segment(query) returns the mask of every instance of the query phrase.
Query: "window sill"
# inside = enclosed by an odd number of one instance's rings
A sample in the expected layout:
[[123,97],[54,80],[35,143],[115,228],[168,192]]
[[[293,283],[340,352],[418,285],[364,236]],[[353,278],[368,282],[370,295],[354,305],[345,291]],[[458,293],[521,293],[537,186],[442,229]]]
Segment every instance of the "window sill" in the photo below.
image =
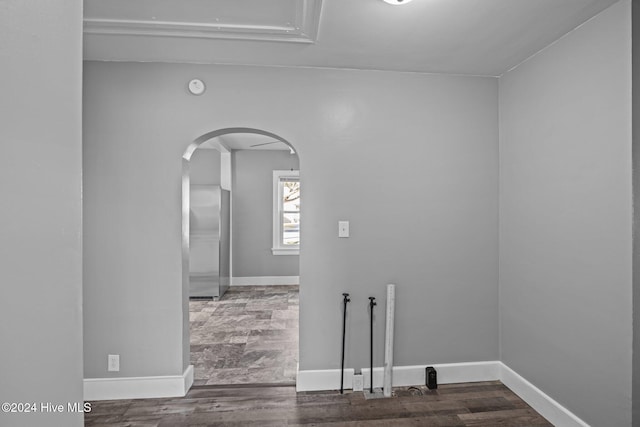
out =
[[272,254],[275,255],[299,255],[299,248],[272,248]]

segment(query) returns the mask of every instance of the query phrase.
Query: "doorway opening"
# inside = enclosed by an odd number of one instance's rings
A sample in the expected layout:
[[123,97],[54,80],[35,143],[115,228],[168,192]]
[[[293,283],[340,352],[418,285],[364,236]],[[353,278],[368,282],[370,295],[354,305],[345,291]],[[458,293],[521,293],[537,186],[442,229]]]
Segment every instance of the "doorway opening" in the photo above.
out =
[[189,354],[184,355],[194,367],[194,386],[244,384],[295,384],[298,358],[299,281],[300,203],[299,159],[295,148],[287,141],[273,133],[253,128],[230,128],[207,133],[190,144],[183,156],[183,233],[183,292],[185,315],[184,333],[188,341]]

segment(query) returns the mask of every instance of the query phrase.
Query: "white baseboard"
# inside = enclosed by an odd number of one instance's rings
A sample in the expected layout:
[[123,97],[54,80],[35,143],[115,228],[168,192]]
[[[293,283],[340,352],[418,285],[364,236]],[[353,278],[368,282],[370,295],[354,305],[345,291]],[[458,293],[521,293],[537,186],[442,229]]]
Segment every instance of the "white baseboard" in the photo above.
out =
[[[392,380],[393,386],[408,386],[425,385],[426,366],[432,366],[437,370],[438,384],[446,384],[500,380],[504,384],[534,409],[554,425],[566,427],[589,427],[589,425],[500,361],[402,366],[393,367]],[[298,371],[297,391],[311,391],[336,390],[340,388],[340,370],[335,368],[330,370],[310,370]],[[383,387],[383,367],[373,367],[373,374],[374,387]],[[353,381],[354,369],[345,369],[344,380],[344,389],[353,389]],[[364,380],[364,389],[370,388],[370,368],[361,369]]]
[[[436,369],[438,377],[438,383],[442,384],[446,384],[466,382],[491,381],[498,380],[500,371],[500,362],[496,361],[461,363],[406,366],[399,366],[393,367],[392,374],[392,383],[393,387],[424,385],[426,382],[426,366],[432,366]],[[383,367],[374,367],[373,371],[374,387],[382,387],[383,383]],[[370,368],[365,368],[361,370],[364,377],[365,388],[370,386]]]
[[194,369],[191,364],[182,375],[167,376],[134,377],[112,378],[94,378],[84,379],[84,400],[94,401],[99,400],[111,400],[145,398],[184,397],[193,384],[194,380]]
[[510,389],[534,409],[554,425],[566,427],[589,427],[589,425],[574,414],[503,363],[500,362],[501,367],[500,372],[500,381]]
[[256,276],[254,277],[231,277],[231,286],[258,286],[281,285],[299,285],[299,276]]
[[[329,370],[308,370],[302,371],[298,370],[296,385],[296,392],[307,391],[340,390],[340,385],[341,369],[331,369]],[[353,389],[353,381],[354,369],[344,369],[344,389]]]
[[[500,362],[496,361],[487,362],[481,362],[428,365],[434,367],[438,373],[438,382],[442,384],[452,383],[486,381],[499,380]],[[340,388],[340,369],[332,370],[310,370],[298,371],[297,391],[305,391],[335,390]],[[393,366],[392,381],[393,386],[425,385],[425,369],[427,365],[417,365],[415,366]],[[382,387],[383,379],[383,367],[374,367],[374,387]],[[345,369],[344,382],[344,389],[352,389],[354,369]],[[370,368],[365,368],[361,370],[364,377],[365,388],[370,386]]]

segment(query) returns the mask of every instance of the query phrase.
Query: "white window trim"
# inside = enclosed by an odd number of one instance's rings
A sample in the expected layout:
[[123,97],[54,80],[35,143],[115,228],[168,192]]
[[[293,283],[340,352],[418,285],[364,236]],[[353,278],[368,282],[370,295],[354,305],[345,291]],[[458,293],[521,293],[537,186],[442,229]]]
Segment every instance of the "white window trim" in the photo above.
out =
[[281,238],[282,232],[280,220],[280,200],[282,199],[281,186],[279,185],[281,178],[292,177],[299,179],[299,170],[273,170],[273,222],[272,255],[299,255],[299,245],[294,247],[286,247],[281,244]]

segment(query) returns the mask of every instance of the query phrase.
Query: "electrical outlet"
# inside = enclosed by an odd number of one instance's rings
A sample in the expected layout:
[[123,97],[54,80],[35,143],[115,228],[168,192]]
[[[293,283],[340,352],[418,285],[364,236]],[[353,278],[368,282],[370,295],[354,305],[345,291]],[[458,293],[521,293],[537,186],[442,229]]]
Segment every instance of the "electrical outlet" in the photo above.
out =
[[108,371],[112,372],[116,372],[120,370],[119,361],[119,355],[110,355],[112,354],[108,355]]
[[361,374],[355,374],[357,375],[353,375],[353,391],[363,391],[364,387],[364,382],[363,375]]

